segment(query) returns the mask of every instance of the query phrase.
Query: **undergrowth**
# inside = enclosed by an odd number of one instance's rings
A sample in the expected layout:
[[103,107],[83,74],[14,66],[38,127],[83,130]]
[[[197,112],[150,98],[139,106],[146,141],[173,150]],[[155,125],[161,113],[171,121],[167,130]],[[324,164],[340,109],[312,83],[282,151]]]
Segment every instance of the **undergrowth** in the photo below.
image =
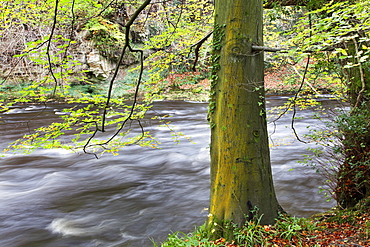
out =
[[216,240],[209,240],[206,225],[205,225],[196,228],[192,233],[186,234],[182,232],[176,232],[169,234],[167,239],[163,242],[159,244],[153,242],[154,247],[212,247],[217,246],[228,247],[273,246],[303,246],[307,247],[332,246],[370,246],[370,197],[363,200],[354,207],[345,210],[335,209],[306,218],[293,217],[282,213],[274,225],[260,225],[258,219],[254,221],[247,221],[243,227],[239,228],[231,224],[233,228],[231,239],[220,238]]
[[316,223],[304,218],[299,218],[281,214],[274,225],[260,225],[260,219],[253,221],[247,221],[243,227],[239,228],[230,223],[230,227],[233,228],[232,239],[228,240],[223,237],[213,241],[208,239],[208,235],[206,225],[203,225],[197,228],[192,233],[186,234],[182,232],[176,232],[169,235],[166,241],[159,245],[154,243],[155,247],[161,246],[164,247],[172,247],[176,246],[180,247],[205,246],[203,247],[222,246],[268,246],[270,242],[277,238],[289,240],[302,238],[302,233],[309,231],[313,231],[317,229]]

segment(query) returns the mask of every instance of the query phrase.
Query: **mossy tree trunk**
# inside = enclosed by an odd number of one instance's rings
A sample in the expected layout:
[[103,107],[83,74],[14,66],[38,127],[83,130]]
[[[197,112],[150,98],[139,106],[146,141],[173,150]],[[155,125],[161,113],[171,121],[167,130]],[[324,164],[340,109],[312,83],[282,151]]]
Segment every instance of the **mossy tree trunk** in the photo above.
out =
[[209,109],[211,128],[211,186],[210,215],[208,225],[211,232],[222,233],[225,229],[225,222],[230,221],[240,226],[248,220],[262,215],[261,224],[273,224],[278,214],[278,204],[274,190],[271,171],[265,110],[263,53],[252,51],[252,45],[263,46],[262,0],[215,0],[215,15],[212,94]]

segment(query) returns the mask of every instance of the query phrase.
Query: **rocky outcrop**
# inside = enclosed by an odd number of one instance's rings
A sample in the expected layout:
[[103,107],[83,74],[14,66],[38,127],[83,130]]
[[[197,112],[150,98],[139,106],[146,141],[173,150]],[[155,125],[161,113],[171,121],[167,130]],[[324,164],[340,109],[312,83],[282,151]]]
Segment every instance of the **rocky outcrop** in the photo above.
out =
[[86,38],[90,33],[87,31],[82,31],[76,35],[77,44],[72,51],[73,56],[75,57],[77,61],[80,61],[81,65],[75,67],[74,70],[75,72],[86,71],[84,72],[89,81],[99,81],[106,80],[111,74],[116,67],[116,63],[115,63],[106,57],[104,57],[98,49],[94,47],[94,43]]
[[[15,30],[14,32],[0,38],[1,43],[0,48],[0,81],[15,82],[21,82],[40,81],[50,72],[47,68],[47,57],[41,55],[45,45],[37,49],[37,52],[20,57],[15,57],[15,55],[23,54],[27,47],[26,43],[36,39],[42,35],[35,34],[36,30],[28,30],[22,33],[21,38],[19,33]],[[58,54],[60,51],[57,47],[58,43],[56,43],[50,53],[62,60],[62,56],[68,55],[71,61],[79,61],[71,63],[74,65],[67,69],[72,69],[72,72],[68,72],[68,77],[73,78],[79,78],[86,77],[88,81],[93,82],[103,81],[109,79],[116,67],[116,60],[117,62],[121,52],[119,49],[112,51],[107,51],[98,49],[92,40],[88,39],[91,34],[89,31],[83,30],[76,33],[74,39],[75,43],[69,46],[67,52]],[[121,65],[123,69],[138,62],[135,54],[129,54],[125,56]],[[60,71],[61,66],[57,64],[53,68],[56,72]],[[123,76],[119,73],[118,79]],[[46,34],[48,30],[43,31]],[[75,80],[76,83],[80,80]]]

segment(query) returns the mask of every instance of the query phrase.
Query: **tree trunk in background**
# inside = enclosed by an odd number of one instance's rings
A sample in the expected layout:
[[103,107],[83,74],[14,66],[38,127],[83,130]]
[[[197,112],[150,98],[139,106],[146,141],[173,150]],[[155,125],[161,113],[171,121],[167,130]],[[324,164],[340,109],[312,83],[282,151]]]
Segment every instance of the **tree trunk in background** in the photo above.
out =
[[209,109],[211,128],[211,187],[210,214],[208,225],[211,232],[222,234],[224,221],[231,221],[239,226],[243,225],[246,221],[262,215],[261,224],[273,224],[277,216],[279,207],[274,190],[271,171],[265,110],[264,81],[264,69],[263,52],[252,52],[252,45],[263,46],[262,0],[215,0],[215,15],[213,67],[211,100],[209,104]]
[[[370,196],[370,121],[370,77],[369,62],[360,62],[359,56],[364,53],[363,46],[359,41],[359,38],[354,38],[346,43],[346,49],[350,58],[343,63],[350,63],[358,65],[344,69],[344,74],[348,85],[348,95],[351,108],[349,112],[339,117],[339,130],[344,138],[342,142],[343,147],[342,152],[344,156],[344,162],[339,168],[337,178],[337,186],[335,191],[338,204],[343,208],[349,208],[354,206],[362,200]],[[361,33],[362,38],[368,38],[365,33]],[[370,44],[365,43],[368,47]]]

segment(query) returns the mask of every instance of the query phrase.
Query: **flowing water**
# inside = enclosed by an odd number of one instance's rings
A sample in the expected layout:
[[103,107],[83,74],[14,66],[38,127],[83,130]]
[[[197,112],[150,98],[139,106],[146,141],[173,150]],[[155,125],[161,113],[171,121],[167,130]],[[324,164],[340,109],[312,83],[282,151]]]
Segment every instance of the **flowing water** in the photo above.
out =
[[[144,124],[161,143],[160,149],[131,146],[125,147],[118,156],[105,155],[98,160],[89,155],[71,153],[61,150],[40,150],[28,155],[9,155],[0,158],[0,246],[11,247],[124,246],[152,246],[151,239],[161,241],[172,231],[191,231],[195,226],[203,223],[206,217],[209,197],[209,145],[210,133],[206,118],[207,104],[203,103],[173,101],[175,102],[157,102],[149,114],[156,115],[171,115],[172,124],[176,130],[181,131],[192,139],[194,143],[184,140],[175,146],[169,129],[148,120]],[[271,149],[271,156],[274,181],[279,202],[286,211],[297,216],[305,216],[324,211],[334,205],[326,202],[324,196],[318,193],[318,187],[323,184],[324,179],[313,170],[296,162],[302,159],[302,154],[310,154],[305,150],[309,146],[296,140],[290,128],[291,114],[287,115],[279,119],[271,140],[274,145]],[[59,112],[68,105],[50,105],[46,106],[16,106],[8,112],[0,115],[0,148],[5,148],[7,143],[15,140],[31,129],[56,119]],[[301,136],[307,132],[307,126],[320,125],[320,121],[309,118],[313,112],[305,110],[298,113],[300,117],[308,117],[297,121],[295,126]],[[285,101],[286,97],[269,97],[268,107],[280,105]],[[274,130],[273,125],[269,125],[270,132]],[[328,105],[331,101],[322,101]]]

